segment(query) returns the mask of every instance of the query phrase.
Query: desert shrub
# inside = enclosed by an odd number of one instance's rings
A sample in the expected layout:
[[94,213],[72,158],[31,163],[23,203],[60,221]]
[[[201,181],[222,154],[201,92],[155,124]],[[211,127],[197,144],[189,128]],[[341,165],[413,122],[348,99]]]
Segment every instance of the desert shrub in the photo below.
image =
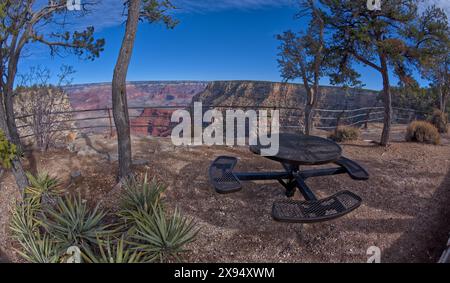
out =
[[146,262],[142,252],[139,252],[126,242],[124,235],[119,239],[111,240],[109,237],[105,240],[98,239],[98,249],[97,247],[98,252],[96,254],[91,248],[86,248],[82,254],[82,255],[86,263],[139,263]]
[[406,137],[406,141],[412,142],[429,143],[436,144],[440,144],[440,135],[436,127],[432,124],[428,122],[424,121],[415,121],[410,123],[407,129]]
[[185,252],[184,246],[194,240],[197,233],[196,223],[182,216],[180,212],[176,209],[172,215],[168,215],[161,197],[162,193],[166,190],[166,186],[158,182],[154,179],[149,182],[146,174],[143,178],[138,178],[134,177],[129,179],[124,186],[124,191],[121,200],[121,208],[118,214],[121,220],[125,222],[126,230],[132,242],[136,249],[143,253],[143,259],[146,261],[154,261],[167,262],[181,259],[177,256]]
[[[65,262],[68,255],[67,249],[74,246],[80,249],[83,260],[88,263],[114,263],[163,262],[171,262],[181,260],[180,255],[186,251],[185,246],[194,240],[198,232],[195,222],[182,216],[177,208],[172,214],[165,210],[161,196],[166,187],[154,180],[149,182],[147,177],[130,179],[126,185],[122,198],[121,210],[115,214],[108,214],[97,207],[91,209],[80,196],[76,197],[69,195],[61,197],[60,192],[57,188],[58,181],[44,173],[36,177],[31,175],[32,188],[28,189],[23,201],[15,207],[10,227],[14,237],[19,243],[21,247],[19,254],[28,262],[45,263]],[[44,205],[43,196],[49,197],[50,201]],[[114,224],[106,224],[107,219]],[[111,229],[116,224],[119,228]]]
[[36,234],[26,236],[20,241],[23,251],[18,251],[19,254],[26,260],[33,263],[60,263],[60,254],[62,254],[61,247],[55,241],[51,240],[50,235],[46,234],[42,234],[39,232],[34,233]]
[[40,173],[35,176],[30,173],[27,173],[27,177],[30,183],[29,187],[25,189],[25,194],[30,198],[34,199],[40,203],[47,203],[51,202],[54,198],[62,195],[63,191],[61,187],[60,182],[57,178],[50,177],[47,173]]
[[24,199],[23,203],[18,203],[13,211],[12,215],[11,224],[11,229],[19,238],[23,236],[28,234],[32,234],[38,231],[40,227],[40,219],[38,219],[37,215],[40,211],[40,207],[39,203],[32,199]]
[[447,133],[448,131],[448,115],[444,112],[441,111],[437,109],[435,109],[430,119],[431,124],[433,124],[437,129],[439,133]]
[[73,246],[88,247],[89,244],[95,243],[99,236],[105,235],[108,231],[102,221],[105,213],[95,209],[90,211],[80,197],[76,198],[68,196],[63,198],[58,198],[54,195],[51,196],[56,199],[54,207],[43,207],[40,199],[32,195],[28,194],[21,203],[17,204],[13,212],[10,227],[14,237],[20,245],[22,249],[17,251],[26,261],[34,263],[55,263],[62,262],[67,255],[66,252],[68,247]]
[[28,136],[33,140],[33,144],[40,150],[45,151],[50,147],[58,143],[63,143],[68,132],[66,129],[73,127],[73,122],[69,122],[73,118],[70,112],[72,109],[68,96],[64,90],[64,86],[70,82],[69,78],[74,72],[72,67],[62,65],[57,84],[53,85],[49,83],[52,77],[49,69],[38,67],[32,67],[28,73],[18,75],[21,79],[15,92],[14,101],[14,107],[20,134],[22,136]]
[[162,207],[154,207],[151,214],[141,211],[134,214],[137,226],[136,231],[131,237],[136,248],[144,253],[149,261],[165,262],[180,261],[179,255],[187,251],[183,248],[189,243],[193,242],[199,230],[196,227],[196,223],[193,221],[181,216],[180,212],[176,209],[172,216],[167,217],[166,213]]
[[359,139],[360,133],[359,129],[352,127],[338,127],[333,133],[328,136],[331,139],[337,142],[341,142],[352,141]]
[[125,223],[129,230],[135,223],[135,217],[133,216],[135,212],[142,211],[151,214],[153,210],[153,208],[162,205],[161,200],[161,195],[167,188],[162,184],[153,179],[150,183],[146,174],[142,179],[134,176],[129,178],[125,183],[123,192],[121,198],[121,206],[118,214]]
[[59,262],[61,252],[62,254],[60,245],[56,242],[51,240],[50,235],[43,231],[42,222],[39,216],[41,211],[40,203],[35,200],[37,199],[25,198],[23,202],[16,205],[15,209],[13,211],[10,226],[14,237],[20,245],[21,249],[16,251],[20,254],[20,256],[29,262],[36,263],[55,263]]
[[17,155],[17,147],[13,144],[8,141],[5,136],[3,132],[0,129],[0,167],[7,169],[11,168],[13,160]]
[[81,196],[73,197],[69,195],[61,198],[58,198],[54,207],[51,207],[45,211],[45,224],[50,234],[58,241],[62,243],[66,247],[75,246],[82,246],[96,242],[98,236],[106,236],[113,232],[109,229],[110,225],[104,224],[106,213],[97,206],[93,209],[89,208],[86,202],[82,200]]

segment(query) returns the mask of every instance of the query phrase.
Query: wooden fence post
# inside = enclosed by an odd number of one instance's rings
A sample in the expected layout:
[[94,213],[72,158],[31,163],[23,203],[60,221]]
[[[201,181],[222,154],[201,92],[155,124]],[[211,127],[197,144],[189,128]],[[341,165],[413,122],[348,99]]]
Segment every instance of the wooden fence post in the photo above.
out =
[[111,109],[109,108],[107,108],[110,127],[110,138],[114,137],[113,136],[113,128],[112,124]]
[[345,113],[345,108],[343,111],[339,113],[336,119],[336,121],[335,134],[337,135],[341,122],[342,117]]
[[368,128],[368,123],[370,119],[371,111],[372,109],[369,108],[367,112],[365,124],[364,128],[367,130]]

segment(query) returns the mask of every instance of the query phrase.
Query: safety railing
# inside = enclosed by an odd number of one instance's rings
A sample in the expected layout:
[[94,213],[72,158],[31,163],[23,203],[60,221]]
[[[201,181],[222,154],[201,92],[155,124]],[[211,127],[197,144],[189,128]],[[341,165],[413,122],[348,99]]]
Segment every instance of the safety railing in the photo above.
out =
[[[114,136],[115,130],[112,108],[108,107],[103,108],[85,109],[79,109],[64,111],[57,111],[45,113],[46,115],[65,116],[69,115],[70,119],[52,120],[49,124],[60,125],[48,131],[50,132],[81,131],[92,132],[108,132]],[[384,107],[365,107],[356,109],[315,109],[313,113],[314,128],[324,130],[330,130],[334,129],[338,126],[361,126],[369,124],[367,123],[383,122],[384,116]],[[151,135],[154,128],[160,128],[161,131],[170,130],[174,125],[171,121],[171,113],[177,110],[190,109],[193,105],[153,106],[135,106],[129,107],[130,126],[132,130],[144,134]],[[229,110],[279,110],[280,124],[281,128],[289,129],[298,131],[304,128],[304,107],[285,107],[265,105],[203,105],[203,111],[216,108],[222,111]],[[407,124],[413,120],[424,119],[428,113],[411,109],[393,107],[393,122],[399,124]],[[15,117],[21,134],[21,138],[27,138],[32,137],[37,134],[32,130],[34,124],[27,122],[27,118],[33,118],[33,113]],[[65,124],[65,128],[60,126]]]

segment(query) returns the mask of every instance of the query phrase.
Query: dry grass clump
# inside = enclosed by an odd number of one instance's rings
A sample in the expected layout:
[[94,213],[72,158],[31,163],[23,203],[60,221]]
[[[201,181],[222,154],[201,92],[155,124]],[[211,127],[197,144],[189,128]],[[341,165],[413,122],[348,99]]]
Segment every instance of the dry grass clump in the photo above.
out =
[[358,128],[345,126],[346,127],[339,127],[331,134],[327,137],[337,142],[341,142],[352,141],[358,140],[360,135],[360,131]]
[[431,124],[433,124],[437,129],[439,133],[447,133],[448,131],[448,117],[447,113],[441,111],[437,109],[436,108],[433,113],[430,120]]
[[428,122],[424,121],[414,121],[408,125],[406,136],[406,141],[410,142],[429,143],[437,145],[440,144],[440,135],[437,128],[432,124]]

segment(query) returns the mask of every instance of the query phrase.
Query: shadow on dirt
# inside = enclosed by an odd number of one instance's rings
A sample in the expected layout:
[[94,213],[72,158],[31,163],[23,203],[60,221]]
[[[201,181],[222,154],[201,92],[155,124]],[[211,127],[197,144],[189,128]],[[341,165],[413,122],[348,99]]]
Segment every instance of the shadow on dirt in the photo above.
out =
[[383,251],[383,261],[388,262],[429,262],[439,258],[445,248],[450,230],[450,211],[449,207],[450,201],[450,170],[440,186],[421,211],[417,211],[416,217],[408,223],[407,228],[399,239],[392,244],[388,249]]
[[6,256],[4,252],[0,249],[0,263],[9,263],[10,261]]

